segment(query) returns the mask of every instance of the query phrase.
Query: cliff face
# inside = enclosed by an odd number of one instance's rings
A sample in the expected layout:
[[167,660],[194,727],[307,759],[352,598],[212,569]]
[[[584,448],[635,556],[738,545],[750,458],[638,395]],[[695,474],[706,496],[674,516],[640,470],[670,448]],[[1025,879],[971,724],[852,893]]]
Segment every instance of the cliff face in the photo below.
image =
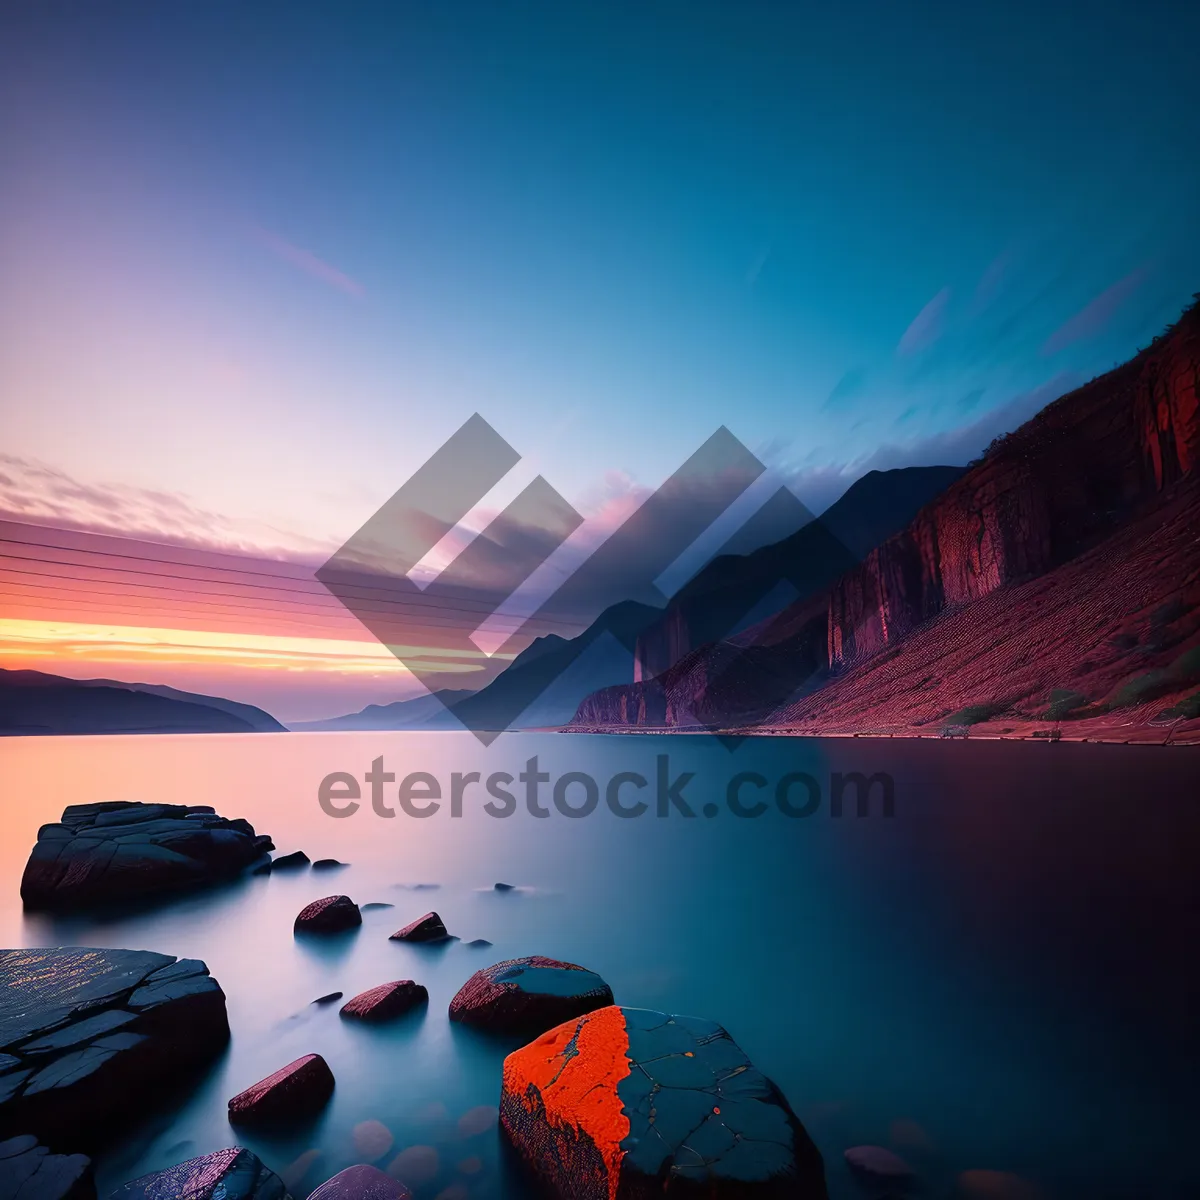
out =
[[1200,367],[1200,313],[1194,308],[1155,346],[1127,364],[1055,402],[1007,438],[916,517],[907,529],[884,543],[832,587],[829,606],[828,655],[831,668],[840,670],[885,648],[945,608],[970,603],[1008,583],[1036,577],[1096,544],[1193,468],[1200,438],[1196,399]]
[[[732,643],[761,648],[761,653],[744,651],[732,667],[723,649],[710,645],[677,658],[686,643],[680,630],[666,630],[646,659],[655,666],[674,661],[655,678],[598,693],[581,705],[575,723],[591,725],[690,725],[751,720],[770,711],[770,700],[787,686],[808,691],[874,658],[944,612],[953,612],[1003,588],[1042,576],[1097,546],[1154,506],[1161,494],[1191,473],[1200,454],[1200,306],[1195,306],[1169,332],[1128,363],[1057,401],[990,449],[986,456],[916,514],[907,527],[870,551],[862,561],[793,606],[795,611],[758,626]],[[814,646],[814,605],[823,612],[821,645]],[[745,676],[759,658],[758,676],[752,681]]]

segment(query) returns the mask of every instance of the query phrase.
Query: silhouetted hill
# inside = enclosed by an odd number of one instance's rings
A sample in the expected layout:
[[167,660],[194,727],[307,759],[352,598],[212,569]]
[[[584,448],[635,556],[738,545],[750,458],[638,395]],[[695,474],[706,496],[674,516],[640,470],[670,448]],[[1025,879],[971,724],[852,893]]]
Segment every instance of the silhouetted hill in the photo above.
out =
[[281,725],[261,709],[215,697],[202,696],[159,685],[128,684],[107,680],[75,680],[36,671],[0,669],[0,735],[18,736],[56,734],[270,732],[284,730]]
[[294,731],[460,729],[462,725],[447,711],[451,706],[474,695],[471,689],[443,689],[439,691],[384,705],[372,704],[357,712],[327,719],[294,722],[288,727]]

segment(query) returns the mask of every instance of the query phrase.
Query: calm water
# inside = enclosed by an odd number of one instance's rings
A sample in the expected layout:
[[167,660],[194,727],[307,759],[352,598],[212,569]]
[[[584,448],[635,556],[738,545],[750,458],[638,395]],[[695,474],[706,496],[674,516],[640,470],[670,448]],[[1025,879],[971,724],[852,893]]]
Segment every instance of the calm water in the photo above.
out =
[[[1055,1197],[1184,1197],[1199,1175],[1187,1156],[1197,1123],[1198,1005],[1200,757],[1190,749],[858,740],[744,743],[734,754],[707,739],[508,736],[485,751],[467,734],[319,734],[230,737],[23,739],[0,742],[4,797],[0,937],[5,945],[85,944],[145,948],[204,959],[228,996],[232,1046],[183,1105],[158,1115],[100,1162],[100,1192],[128,1178],[241,1140],[277,1171],[309,1162],[296,1197],[355,1160],[389,1164],[397,1154],[435,1174],[416,1189],[418,1197],[519,1197],[493,1126],[502,1058],[510,1047],[448,1024],[445,1006],[474,969],[503,958],[535,953],[573,960],[604,975],[621,1003],[716,1018],[782,1088],[824,1153],[833,1197],[860,1195],[841,1159],[847,1145],[890,1144],[921,1169],[931,1195],[947,1195],[958,1172],[979,1168],[1017,1172]],[[120,798],[210,804],[271,834],[279,849],[350,862],[340,873],[280,873],[121,918],[63,920],[21,914],[17,881],[37,829],[69,803]],[[603,782],[620,770],[655,776],[655,755],[669,753],[672,772],[696,772],[684,795],[698,814],[707,801],[722,807],[717,817],[619,820],[602,808],[584,820],[488,817],[469,796],[462,817],[380,819],[366,806],[348,820],[327,818],[317,805],[318,782],[332,770],[363,774],[377,755],[396,773],[482,770],[518,773],[533,753],[552,775],[586,770]],[[805,770],[827,786],[831,771],[888,771],[896,781],[896,816],[832,819],[826,799],[813,817],[736,820],[723,805],[727,779],[748,769],[770,778]],[[234,1134],[224,1119],[227,1098],[294,1057],[321,1052],[338,1078],[335,1097],[320,1122],[280,1141]],[[428,986],[429,1011],[390,1028],[357,1028],[311,1000],[409,976]],[[291,922],[306,902],[336,892],[395,907],[365,912],[361,931],[320,942],[294,940]],[[465,942],[430,949],[389,942],[389,933],[433,907]]]

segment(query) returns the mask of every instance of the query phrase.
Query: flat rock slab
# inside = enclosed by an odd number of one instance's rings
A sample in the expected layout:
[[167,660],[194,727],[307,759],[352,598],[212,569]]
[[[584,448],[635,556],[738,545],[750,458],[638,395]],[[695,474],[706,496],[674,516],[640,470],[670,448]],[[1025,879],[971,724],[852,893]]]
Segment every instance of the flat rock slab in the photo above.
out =
[[334,1077],[324,1059],[319,1054],[310,1054],[292,1062],[229,1100],[228,1105],[229,1121],[233,1124],[281,1125],[305,1120],[315,1115],[327,1104],[335,1085]]
[[358,1019],[370,1022],[379,1022],[396,1018],[429,1001],[426,987],[411,980],[400,980],[382,984],[359,994],[342,1006],[340,1013],[343,1017]]
[[750,1061],[719,1024],[696,1018],[609,1006],[560,1025],[506,1058],[500,1115],[502,1128],[522,1159],[552,1194],[577,1200],[646,1200],[650,1197],[703,1197],[707,1200],[826,1200],[822,1157],[778,1089]]
[[54,1155],[31,1135],[22,1135],[0,1143],[0,1200],[96,1200],[91,1160],[83,1155]]
[[105,1131],[129,1118],[156,1109],[161,1095],[220,1053],[230,1037],[224,995],[204,963],[141,950],[71,948],[0,950],[0,1054],[0,1137],[30,1133],[49,1143],[91,1148]]
[[42,826],[24,871],[20,893],[27,909],[63,910],[169,894],[234,878],[274,847],[269,837],[258,835],[248,821],[221,818],[210,807],[120,802],[74,805],[65,809],[59,823]]
[[312,865],[313,870],[327,870],[345,867],[350,865],[333,858],[323,858],[314,861]]
[[310,1194],[309,1200],[411,1200],[412,1193],[405,1185],[373,1166],[367,1165],[356,1165],[339,1172]]
[[448,940],[450,936],[442,919],[436,912],[429,912],[391,935],[390,940],[398,940],[414,942],[436,942]]
[[324,897],[308,905],[297,915],[294,925],[295,932],[316,933],[336,933],[362,925],[362,920],[359,908],[349,897],[342,895]]
[[239,1147],[231,1147],[181,1163],[166,1170],[148,1175],[126,1184],[110,1193],[107,1200],[291,1200],[283,1182],[250,1151]]
[[539,956],[503,961],[475,972],[450,1003],[449,1012],[450,1019],[502,1033],[533,1034],[543,1032],[565,1021],[614,1003],[610,987],[600,976],[577,965]]

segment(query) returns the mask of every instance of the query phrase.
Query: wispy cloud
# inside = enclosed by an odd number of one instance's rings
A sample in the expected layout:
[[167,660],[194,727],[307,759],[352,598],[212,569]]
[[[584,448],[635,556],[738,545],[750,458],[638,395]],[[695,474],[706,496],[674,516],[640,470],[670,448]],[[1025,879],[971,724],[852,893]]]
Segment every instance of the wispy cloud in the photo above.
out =
[[315,539],[254,521],[233,518],[202,508],[181,494],[123,484],[85,482],[49,464],[0,452],[0,515],[40,524],[79,530],[141,537],[191,547],[260,553],[269,556],[320,557],[330,548]]
[[1103,291],[1059,328],[1047,339],[1042,348],[1042,353],[1047,356],[1055,354],[1075,343],[1094,336],[1102,332],[1125,302],[1140,288],[1148,274],[1148,268],[1144,266],[1138,268]]
[[311,252],[293,244],[272,231],[256,227],[254,234],[256,239],[280,259],[333,288],[359,300],[367,294],[364,285]]
[[925,305],[909,325],[897,346],[897,352],[902,355],[911,355],[934,344],[941,336],[944,326],[945,313],[951,292],[950,287],[944,287]]

